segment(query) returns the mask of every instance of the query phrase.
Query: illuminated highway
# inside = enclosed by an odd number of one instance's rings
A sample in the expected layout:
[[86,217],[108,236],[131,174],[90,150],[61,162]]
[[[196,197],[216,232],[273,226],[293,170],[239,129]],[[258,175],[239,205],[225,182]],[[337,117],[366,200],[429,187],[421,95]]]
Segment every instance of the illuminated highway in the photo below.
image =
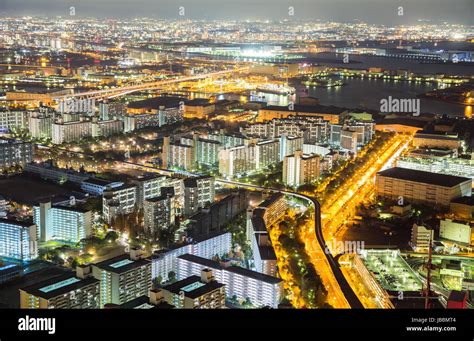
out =
[[[216,179],[216,183],[219,183],[239,187],[279,193],[300,198],[310,202],[314,206],[315,210],[314,224],[315,230],[311,241],[312,250],[308,250],[313,262],[327,289],[329,302],[335,308],[363,308],[363,306],[347,282],[340,268],[338,263],[329,252],[324,252],[327,248],[322,229],[321,220],[320,205],[318,201],[308,196],[295,192],[264,187],[260,186],[221,179]],[[307,235],[305,238],[309,238]]]
[[[364,200],[373,195],[374,191],[375,177],[378,172],[390,166],[395,158],[405,151],[408,147],[412,137],[411,135],[397,134],[384,144],[383,148],[370,160],[365,164],[350,178],[346,180],[330,198],[324,202],[322,220],[322,229],[324,233],[324,239],[332,242],[335,238],[335,234],[341,226],[344,227],[347,219],[354,215],[356,209]],[[364,293],[359,289],[360,298],[358,302],[366,302],[366,296],[370,296],[369,292]],[[329,249],[329,253],[333,253],[332,256],[337,258],[337,250],[333,250]]]
[[233,69],[220,71],[192,76],[186,77],[168,79],[154,82],[150,82],[139,84],[108,89],[83,92],[55,97],[53,99],[59,102],[62,101],[77,97],[96,98],[109,98],[116,97],[135,92],[137,91],[150,90],[162,87],[162,86],[171,84],[202,79],[234,73],[247,71],[250,67],[244,67]]
[[411,140],[411,136],[407,135],[397,134],[384,145],[384,148],[360,169],[349,179],[344,182],[333,195],[326,199],[322,208],[323,213],[322,218],[326,238],[333,238],[335,233],[355,211],[356,207],[360,205],[373,191],[376,173],[384,169],[392,163],[395,157],[407,149]]

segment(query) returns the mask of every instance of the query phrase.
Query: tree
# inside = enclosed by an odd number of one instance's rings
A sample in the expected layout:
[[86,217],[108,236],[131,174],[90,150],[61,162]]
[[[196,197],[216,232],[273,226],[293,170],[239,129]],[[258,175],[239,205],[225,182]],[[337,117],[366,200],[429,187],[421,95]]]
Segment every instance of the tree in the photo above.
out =
[[104,241],[107,243],[115,243],[118,238],[119,237],[117,232],[113,231],[108,231],[104,238]]
[[152,280],[152,285],[153,289],[157,289],[161,288],[162,282],[162,277],[160,276],[158,276]]
[[176,277],[176,273],[174,271],[170,271],[168,274],[168,281],[173,283],[174,282],[177,280]]

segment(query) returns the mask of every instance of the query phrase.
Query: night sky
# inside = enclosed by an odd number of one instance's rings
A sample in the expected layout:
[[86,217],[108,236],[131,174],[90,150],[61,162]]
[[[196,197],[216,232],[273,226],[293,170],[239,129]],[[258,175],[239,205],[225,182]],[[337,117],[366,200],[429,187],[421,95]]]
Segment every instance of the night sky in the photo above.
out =
[[[0,16],[15,15],[59,15],[63,16],[68,15],[70,6],[75,6],[77,17],[83,17],[92,16],[110,18],[126,18],[141,17],[166,18],[173,19],[178,18],[178,6],[185,6],[186,18],[207,20],[220,19],[252,20],[257,19],[266,20],[293,19],[350,22],[354,20],[361,20],[369,23],[390,25],[415,23],[419,20],[444,21],[454,23],[474,25],[474,0],[0,0]],[[404,17],[397,16],[397,6],[404,6]],[[288,17],[288,10],[290,6],[294,7],[294,17]]]

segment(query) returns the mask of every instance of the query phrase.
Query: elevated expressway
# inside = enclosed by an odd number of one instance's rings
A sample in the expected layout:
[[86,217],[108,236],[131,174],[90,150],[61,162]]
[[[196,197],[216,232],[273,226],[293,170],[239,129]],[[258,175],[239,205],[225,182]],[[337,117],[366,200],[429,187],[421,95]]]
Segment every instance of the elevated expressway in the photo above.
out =
[[184,77],[172,78],[158,81],[148,82],[137,84],[113,88],[101,90],[96,90],[63,95],[52,98],[58,102],[69,100],[76,98],[83,99],[94,99],[98,100],[117,97],[139,91],[158,89],[166,85],[208,78],[216,77],[234,73],[244,72],[249,70],[249,67],[243,67],[232,69]]
[[[314,251],[313,259],[315,254],[319,259],[318,264],[315,264],[318,272],[324,281],[329,285],[328,292],[328,296],[333,298],[332,303],[335,308],[351,308],[362,309],[363,307],[357,296],[353,291],[342,272],[337,261],[332,255],[327,246],[323,233],[321,219],[321,207],[318,201],[311,197],[295,192],[264,187],[216,178],[216,183],[257,190],[279,193],[303,199],[307,201],[314,206],[315,211],[314,218],[315,234],[317,245],[312,245]],[[324,255],[323,260],[319,255]]]

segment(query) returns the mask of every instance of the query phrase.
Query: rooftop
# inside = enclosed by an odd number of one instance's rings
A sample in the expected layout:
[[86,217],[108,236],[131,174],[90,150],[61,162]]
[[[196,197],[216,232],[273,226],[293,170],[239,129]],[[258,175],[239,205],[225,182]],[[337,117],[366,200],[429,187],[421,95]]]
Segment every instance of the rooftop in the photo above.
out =
[[267,229],[265,223],[263,219],[263,215],[265,211],[265,210],[260,208],[256,208],[253,212],[252,222],[253,230],[257,232],[267,232]]
[[261,110],[280,111],[293,111],[296,113],[300,112],[301,113],[327,114],[339,115],[345,111],[346,109],[332,106],[314,105],[294,105],[294,110],[290,110],[287,106],[280,106],[270,105],[263,108]]
[[136,298],[132,300],[120,305],[119,308],[124,309],[172,309],[175,307],[165,301],[161,302],[157,305],[154,305],[150,303],[150,299],[148,296],[144,295]]
[[208,99],[201,98],[198,98],[194,99],[186,101],[186,106],[211,106],[215,104],[211,103],[210,103]]
[[92,277],[89,277],[85,279],[80,279],[75,276],[75,273],[68,274],[55,277],[20,289],[32,295],[46,299],[56,297],[89,285],[99,283],[99,280]]
[[166,286],[162,288],[177,295],[184,291],[184,295],[189,298],[194,299],[218,289],[225,286],[225,285],[216,281],[211,281],[207,283],[206,282],[202,282],[200,276],[190,276],[190,277]]
[[284,197],[284,195],[280,193],[276,193],[274,194],[268,198],[257,207],[261,208],[267,208],[279,200]]
[[31,223],[28,223],[12,219],[2,219],[4,218],[0,219],[0,223],[8,224],[12,225],[16,225],[20,227],[25,227],[29,228],[31,226],[35,224]]
[[113,183],[113,181],[105,180],[106,179],[94,178],[90,178],[88,179],[83,181],[83,183],[89,183],[95,185],[104,186],[104,187],[112,183]]
[[89,210],[78,207],[66,206],[58,205],[54,205],[56,206],[52,206],[52,208],[57,209],[63,210],[80,213],[85,213],[90,212]]
[[431,133],[423,132],[417,132],[414,137],[415,138],[431,139],[442,140],[446,140],[459,141],[459,139],[457,136],[453,136],[442,134]]
[[267,275],[254,271],[247,269],[241,267],[235,266],[224,267],[218,262],[197,256],[189,254],[185,254],[178,257],[178,258],[206,266],[207,267],[212,269],[223,270],[242,275],[242,276],[258,280],[264,282],[272,284],[280,283],[282,280],[278,278]]
[[258,247],[260,255],[260,258],[263,260],[275,260],[277,259],[276,256],[274,249],[272,246],[264,245],[259,245]]
[[214,178],[210,176],[200,176],[198,177],[191,177],[184,179],[184,181],[183,182],[185,187],[197,187],[197,181],[202,180],[211,180]]
[[124,273],[137,268],[151,264],[148,260],[142,259],[134,260],[130,259],[129,254],[124,254],[101,262],[93,265],[106,271],[116,273]]
[[157,97],[144,100],[133,102],[128,105],[128,108],[139,109],[143,108],[152,109],[160,109],[160,107],[171,108],[175,108],[179,107],[181,101],[185,101],[185,98],[177,97]]
[[394,167],[381,172],[377,173],[377,176],[381,176],[403,180],[416,182],[445,187],[452,187],[460,184],[467,181],[472,181],[471,179],[467,178],[443,174],[434,173],[410,169]]
[[427,123],[422,121],[414,119],[406,118],[384,118],[384,119],[376,123],[376,125],[380,126],[381,125],[396,125],[407,126],[422,129],[423,129]]
[[[209,240],[213,238],[219,237],[228,234],[230,239],[230,232],[222,231],[219,232],[216,232],[210,233],[204,236],[201,236],[182,244],[176,244],[171,247],[167,249],[162,249],[154,252],[152,256],[147,259],[152,259],[157,257],[159,258],[164,255],[165,255],[171,251],[177,249],[184,247],[188,245],[195,244]],[[196,214],[200,214],[200,211],[199,213]]]

